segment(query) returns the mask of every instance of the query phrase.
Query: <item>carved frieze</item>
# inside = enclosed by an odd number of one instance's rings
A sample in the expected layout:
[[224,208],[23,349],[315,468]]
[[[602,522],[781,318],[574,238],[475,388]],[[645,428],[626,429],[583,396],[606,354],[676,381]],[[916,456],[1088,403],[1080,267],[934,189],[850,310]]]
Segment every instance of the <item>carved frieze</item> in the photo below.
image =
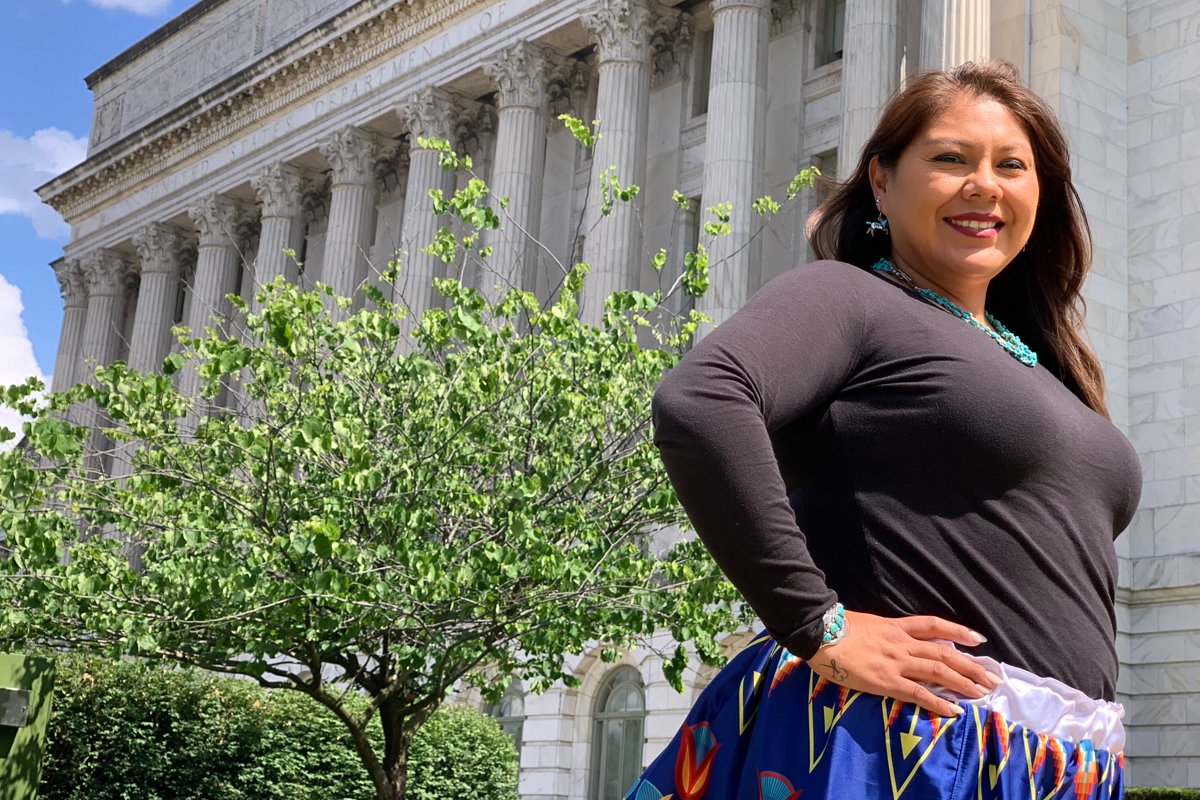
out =
[[121,131],[124,106],[124,95],[123,93],[101,104],[96,112],[94,129],[92,139],[92,145],[99,145],[111,139]]

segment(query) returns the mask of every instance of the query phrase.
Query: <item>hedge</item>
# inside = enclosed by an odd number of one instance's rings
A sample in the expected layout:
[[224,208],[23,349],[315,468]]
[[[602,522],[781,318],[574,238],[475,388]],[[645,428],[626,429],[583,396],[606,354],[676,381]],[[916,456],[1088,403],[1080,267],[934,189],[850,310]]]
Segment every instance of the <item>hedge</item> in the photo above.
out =
[[[375,792],[340,720],[310,699],[292,691],[266,692],[253,683],[185,669],[73,656],[58,659],[58,670],[40,797],[48,800],[372,800]],[[439,710],[414,739],[410,761],[410,797],[419,800],[439,800],[469,796],[483,800],[516,800],[516,760],[512,742],[492,719],[470,708],[446,707]],[[465,793],[455,774],[473,782]],[[377,726],[373,732],[379,743],[383,737]]]
[[1200,789],[1141,787],[1128,787],[1125,793],[1126,800],[1200,800]]

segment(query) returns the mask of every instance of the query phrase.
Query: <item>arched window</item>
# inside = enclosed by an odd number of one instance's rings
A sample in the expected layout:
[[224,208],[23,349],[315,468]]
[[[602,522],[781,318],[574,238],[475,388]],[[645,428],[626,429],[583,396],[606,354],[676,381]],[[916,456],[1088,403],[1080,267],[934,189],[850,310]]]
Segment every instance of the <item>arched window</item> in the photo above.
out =
[[522,743],[523,725],[525,717],[523,686],[519,680],[513,679],[498,704],[490,707],[488,711],[504,731],[513,741],[517,751],[517,757],[519,762]]
[[606,679],[596,697],[594,712],[590,800],[619,800],[641,773],[644,736],[645,704],[642,681],[638,671],[628,666],[623,666],[614,670]]

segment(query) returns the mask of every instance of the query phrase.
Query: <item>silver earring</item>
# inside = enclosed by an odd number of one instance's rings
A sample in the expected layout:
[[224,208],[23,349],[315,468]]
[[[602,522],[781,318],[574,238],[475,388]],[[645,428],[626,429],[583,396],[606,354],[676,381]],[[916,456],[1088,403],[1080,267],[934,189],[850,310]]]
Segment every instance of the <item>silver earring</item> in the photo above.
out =
[[881,210],[881,199],[878,197],[875,198],[876,207],[879,212],[878,220],[866,222],[868,235],[874,236],[875,232],[880,232],[885,236],[889,234],[888,225],[888,221]]

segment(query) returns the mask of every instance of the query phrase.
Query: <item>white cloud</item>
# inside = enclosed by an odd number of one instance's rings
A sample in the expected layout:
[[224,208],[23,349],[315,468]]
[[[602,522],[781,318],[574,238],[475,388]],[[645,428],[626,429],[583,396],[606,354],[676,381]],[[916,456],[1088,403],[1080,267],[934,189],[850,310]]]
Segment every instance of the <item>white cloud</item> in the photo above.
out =
[[[20,289],[10,283],[0,274],[0,387],[22,383],[30,377],[37,377],[46,382],[46,377],[42,372],[35,358],[32,345],[22,319],[23,307]],[[20,440],[22,419],[14,410],[0,407],[0,425],[17,433]],[[2,449],[14,446],[16,439],[0,445]]]
[[0,130],[0,214],[15,214],[28,218],[33,224],[38,236],[44,238],[58,238],[69,234],[69,228],[58,213],[43,203],[34,190],[41,185],[82,161],[86,155],[87,139],[75,137],[72,133],[54,128],[37,130],[29,139],[18,136],[7,130]]

